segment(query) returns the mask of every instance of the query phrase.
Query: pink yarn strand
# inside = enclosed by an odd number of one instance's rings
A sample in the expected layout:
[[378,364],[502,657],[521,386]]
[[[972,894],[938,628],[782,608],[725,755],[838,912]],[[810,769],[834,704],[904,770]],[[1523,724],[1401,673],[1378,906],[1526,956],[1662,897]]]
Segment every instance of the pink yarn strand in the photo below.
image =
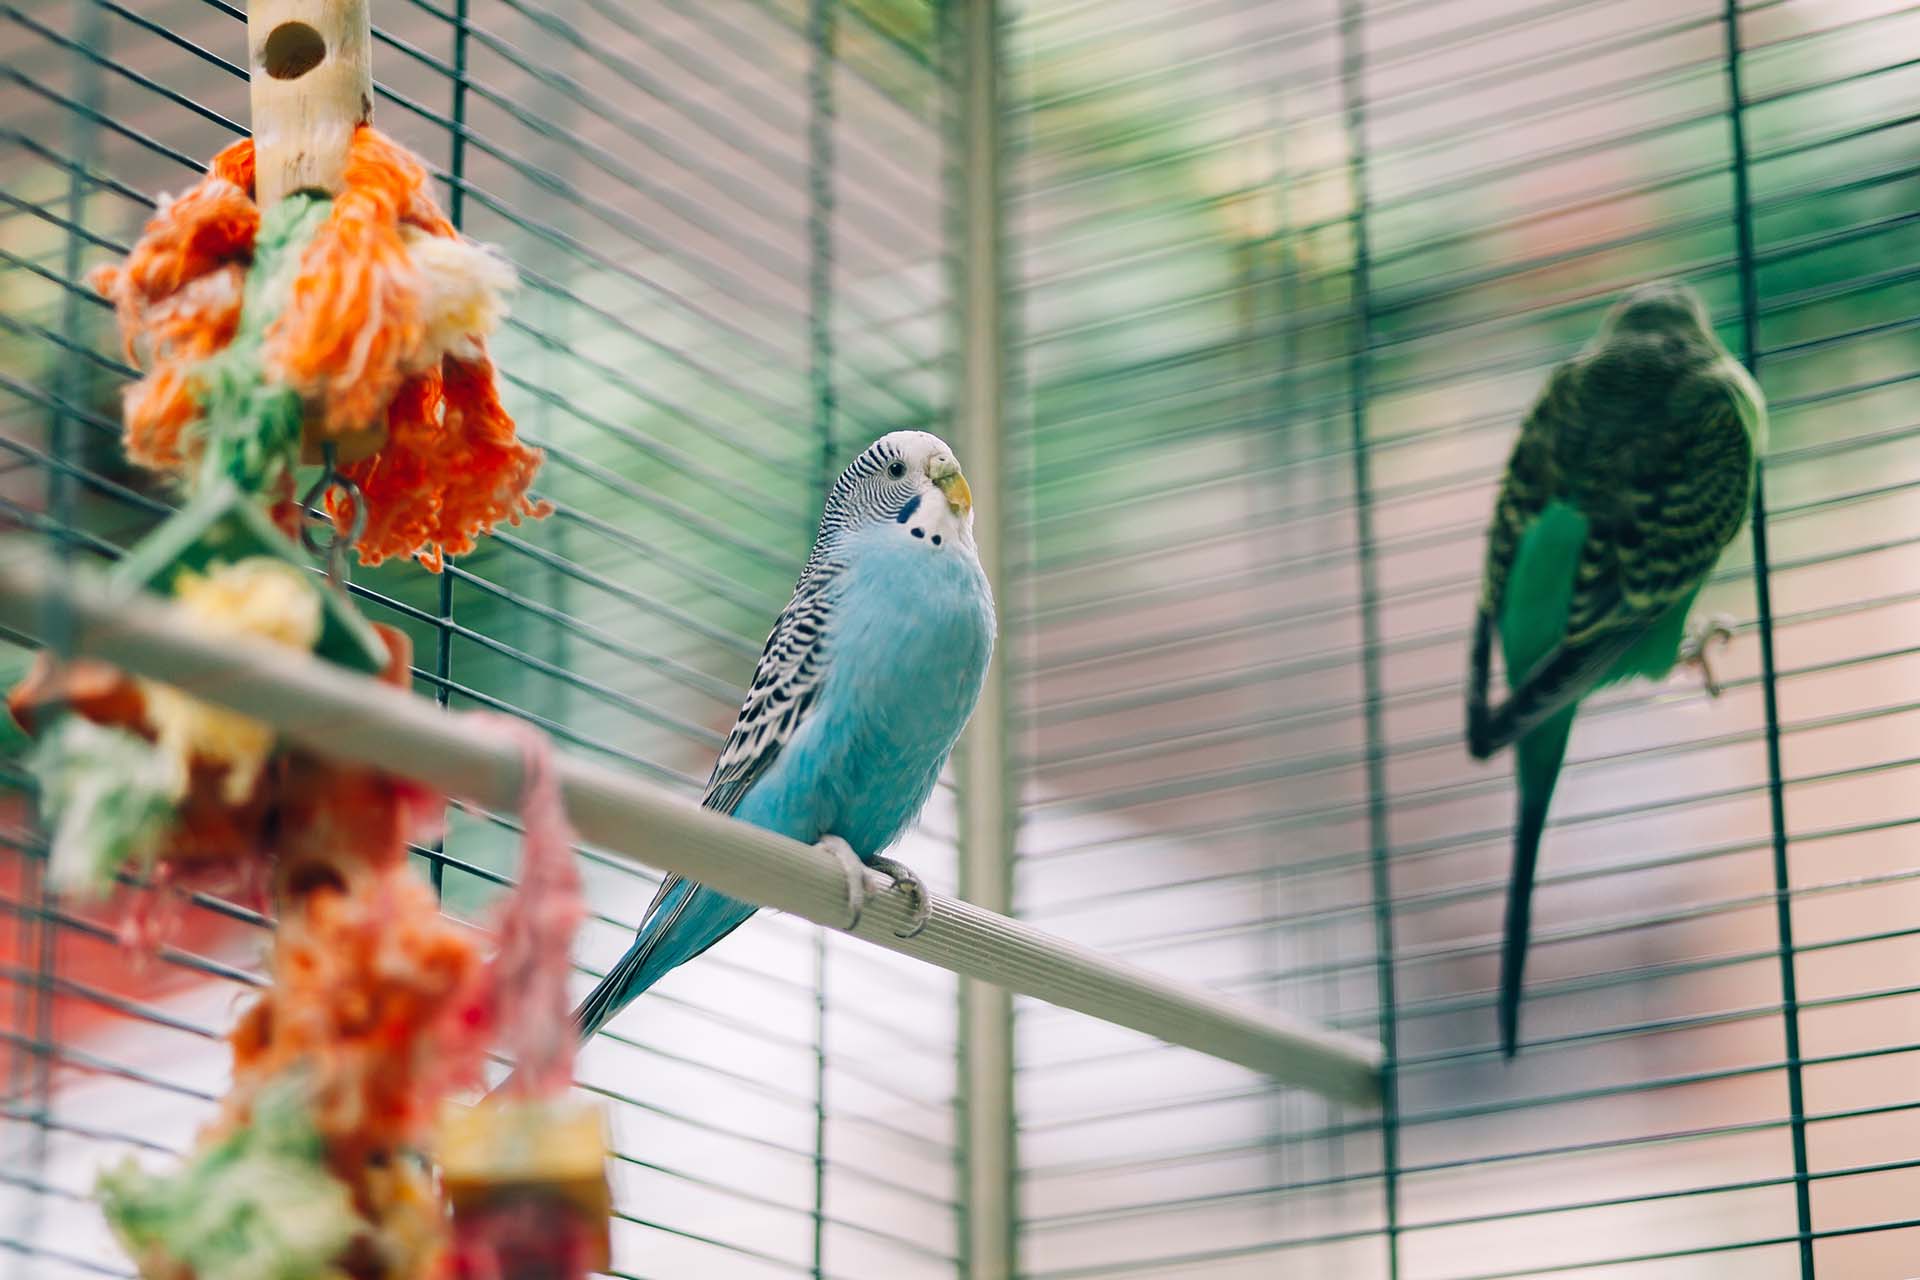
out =
[[520,743],[523,761],[523,853],[519,885],[503,902],[495,923],[499,948],[487,971],[501,1044],[518,1065],[509,1090],[525,1096],[542,1097],[560,1094],[570,1087],[576,1043],[568,994],[571,941],[585,913],[579,869],[572,855],[573,833],[566,819],[550,739],[520,721],[489,715],[485,717]]

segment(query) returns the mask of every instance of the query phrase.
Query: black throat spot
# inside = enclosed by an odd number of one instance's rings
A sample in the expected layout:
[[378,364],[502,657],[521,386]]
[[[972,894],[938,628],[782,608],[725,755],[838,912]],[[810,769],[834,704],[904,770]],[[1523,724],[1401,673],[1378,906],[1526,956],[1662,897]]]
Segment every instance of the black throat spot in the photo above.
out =
[[906,524],[916,512],[922,500],[922,494],[915,493],[903,506],[895,517],[897,523]]

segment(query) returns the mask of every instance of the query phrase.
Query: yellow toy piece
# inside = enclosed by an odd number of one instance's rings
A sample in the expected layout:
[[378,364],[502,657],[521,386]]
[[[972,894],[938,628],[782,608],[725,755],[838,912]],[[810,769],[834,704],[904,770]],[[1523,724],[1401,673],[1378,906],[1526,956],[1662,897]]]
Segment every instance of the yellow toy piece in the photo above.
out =
[[444,1192],[456,1218],[507,1198],[550,1197],[574,1207],[593,1228],[594,1270],[606,1268],[610,1254],[611,1197],[606,1174],[607,1144],[604,1118],[599,1106],[570,1098],[544,1099],[493,1096],[472,1107],[449,1103],[442,1112],[437,1153]]
[[[277,558],[254,556],[231,563],[210,562],[204,573],[182,568],[171,585],[177,601],[212,631],[223,635],[249,635],[304,652],[311,651],[323,629],[321,590],[298,569]],[[257,721],[194,699],[173,686],[140,680],[149,722],[153,725],[161,751],[175,762],[177,776],[175,799],[183,799],[189,787],[191,762],[196,759],[226,765],[221,795],[228,804],[242,805],[252,792],[275,740],[271,729]]]
[[368,675],[378,675],[387,665],[387,650],[371,626],[344,596],[306,569],[306,559],[292,541],[230,479],[222,479],[210,485],[128,553],[113,572],[112,581],[120,590],[178,596],[177,581],[183,574],[204,573],[216,562],[236,563],[257,558],[277,560],[306,579],[322,612],[318,636],[306,646],[320,657]]

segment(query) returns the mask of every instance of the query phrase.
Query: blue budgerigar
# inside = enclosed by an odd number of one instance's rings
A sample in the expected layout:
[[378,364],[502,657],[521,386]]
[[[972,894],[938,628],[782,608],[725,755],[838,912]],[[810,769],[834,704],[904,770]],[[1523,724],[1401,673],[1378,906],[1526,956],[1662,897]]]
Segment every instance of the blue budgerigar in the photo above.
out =
[[[879,438],[846,467],[827,498],[815,543],[790,600],[771,631],[742,708],[717,761],[703,800],[704,806],[835,853],[849,870],[850,892],[858,909],[863,864],[891,877],[917,899],[916,913],[924,923],[927,901],[917,876],[882,855],[915,821],[979,696],[996,630],[992,595],[975,550],[971,493],[950,447],[931,433],[904,430]],[[675,875],[660,886],[631,947],[575,1012],[580,1034],[587,1037],[670,970],[699,955],[744,922],[756,908]]]

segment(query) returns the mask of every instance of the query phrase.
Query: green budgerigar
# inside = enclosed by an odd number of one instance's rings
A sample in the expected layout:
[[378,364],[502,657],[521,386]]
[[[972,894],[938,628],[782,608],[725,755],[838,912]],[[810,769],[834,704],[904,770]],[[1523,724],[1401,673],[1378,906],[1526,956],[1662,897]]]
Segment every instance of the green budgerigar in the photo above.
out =
[[[1556,369],[1519,431],[1489,529],[1482,588],[1472,637],[1467,699],[1467,745],[1479,760],[1516,743],[1518,811],[1502,956],[1498,1019],[1503,1049],[1513,1055],[1538,847],[1578,702],[1600,687],[1636,676],[1663,678],[1682,660],[1705,668],[1704,645],[1724,624],[1688,631],[1686,617],[1707,576],[1748,517],[1766,426],[1765,404],[1753,379],[1715,338],[1699,296],[1683,285],[1661,282],[1637,288],[1615,305],[1594,342]],[[1489,703],[1490,663],[1497,629],[1510,696],[1497,708]]]

